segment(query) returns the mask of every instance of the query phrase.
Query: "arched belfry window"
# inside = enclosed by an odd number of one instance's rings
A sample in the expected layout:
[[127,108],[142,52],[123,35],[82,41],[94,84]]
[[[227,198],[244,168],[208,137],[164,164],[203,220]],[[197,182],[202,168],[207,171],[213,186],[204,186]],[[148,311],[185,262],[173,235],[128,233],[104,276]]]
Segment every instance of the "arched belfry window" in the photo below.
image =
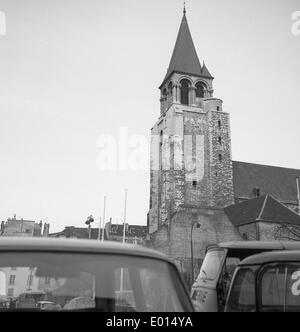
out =
[[168,96],[170,100],[172,100],[173,94],[173,85],[171,81],[168,86]]
[[168,90],[169,94],[173,95],[172,94],[173,85],[171,81],[168,86]]
[[190,82],[187,80],[182,80],[181,83],[181,104],[186,105],[190,104],[189,103],[189,90]]
[[204,98],[204,91],[205,87],[204,83],[200,82],[199,81],[196,85],[196,97],[199,98]]
[[165,88],[162,93],[163,97],[166,98],[167,96],[167,89]]

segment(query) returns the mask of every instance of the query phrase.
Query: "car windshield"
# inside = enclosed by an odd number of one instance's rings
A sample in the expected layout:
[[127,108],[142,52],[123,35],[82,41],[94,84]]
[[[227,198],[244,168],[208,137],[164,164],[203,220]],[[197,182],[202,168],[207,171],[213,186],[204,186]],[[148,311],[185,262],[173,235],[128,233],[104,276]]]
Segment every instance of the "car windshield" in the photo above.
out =
[[91,310],[107,312],[171,312],[190,311],[191,309],[187,294],[175,268],[170,263],[150,258],[111,254],[43,253],[14,253],[1,253],[0,262],[0,310],[58,310],[62,311],[79,310]]

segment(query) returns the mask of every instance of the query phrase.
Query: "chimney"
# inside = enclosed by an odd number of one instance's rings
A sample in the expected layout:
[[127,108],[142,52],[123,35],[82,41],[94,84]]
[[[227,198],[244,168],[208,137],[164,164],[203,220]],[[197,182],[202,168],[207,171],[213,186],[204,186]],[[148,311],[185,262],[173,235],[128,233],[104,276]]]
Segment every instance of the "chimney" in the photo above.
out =
[[253,189],[254,196],[256,197],[260,197],[260,188],[257,188],[257,187]]
[[1,222],[0,235],[4,233],[5,227],[5,221],[3,221]]
[[44,223],[44,227],[42,236],[44,237],[48,237],[49,236],[50,224],[46,223]]

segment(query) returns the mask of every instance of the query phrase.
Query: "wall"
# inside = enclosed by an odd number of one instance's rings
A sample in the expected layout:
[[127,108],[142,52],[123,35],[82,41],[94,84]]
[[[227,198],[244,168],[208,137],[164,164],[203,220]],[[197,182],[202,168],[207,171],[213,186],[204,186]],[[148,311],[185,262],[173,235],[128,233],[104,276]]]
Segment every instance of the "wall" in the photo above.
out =
[[193,224],[197,222],[201,224],[200,228],[193,227],[193,244],[195,276],[198,272],[205,254],[205,250],[208,245],[220,242],[235,241],[243,240],[241,235],[228,219],[222,209],[201,209],[185,208],[174,215],[168,227],[164,226],[152,235],[152,241],[154,248],[164,253],[176,263],[181,272],[186,272],[190,274],[191,270],[191,229]]

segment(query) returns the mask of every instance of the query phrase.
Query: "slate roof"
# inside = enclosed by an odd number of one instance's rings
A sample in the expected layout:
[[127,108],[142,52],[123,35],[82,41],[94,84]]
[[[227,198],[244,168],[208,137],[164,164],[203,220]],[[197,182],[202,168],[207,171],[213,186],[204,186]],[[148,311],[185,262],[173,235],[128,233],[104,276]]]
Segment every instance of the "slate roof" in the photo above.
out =
[[[49,237],[63,237],[70,238],[75,237],[79,239],[88,239],[88,231],[87,227],[85,228],[79,228],[71,226],[67,226],[62,232],[50,234]],[[127,224],[126,231],[126,237],[133,237],[142,238],[146,236],[148,232],[148,226],[132,225]],[[108,228],[108,233],[109,237],[114,236],[123,237],[123,224],[111,224]],[[98,235],[99,229],[97,228],[91,228],[91,239],[98,239]],[[107,235],[105,231],[104,237],[107,239]],[[102,228],[101,230],[100,237],[102,237]]]
[[257,222],[278,223],[283,224],[287,224],[300,225],[300,216],[285,206],[272,196],[267,194],[247,201],[229,206],[224,209],[226,214],[230,220],[235,226],[239,226],[251,223]]
[[211,74],[210,74],[205,65],[202,68],[196,51],[190,31],[187,20],[186,16],[184,13],[175,46],[171,60],[168,68],[167,73],[161,86],[162,86],[169,77],[175,72],[183,73],[198,76],[204,76],[212,78]]
[[[50,234],[49,236],[52,237],[61,237],[72,238],[74,237],[80,239],[87,239],[89,238],[87,226],[86,228],[79,228],[71,226],[67,226],[62,232]],[[97,228],[92,228],[91,231],[91,239],[98,239],[99,229]],[[101,228],[100,237],[102,236],[102,230]]]
[[208,69],[207,68],[205,63],[203,63],[203,66],[201,72],[202,72],[202,76],[206,77],[213,78]]
[[294,169],[248,163],[243,162],[233,161],[233,174],[234,194],[235,198],[254,198],[253,189],[259,187],[261,195],[268,194],[272,195],[283,203],[290,203],[297,204],[297,193],[296,178],[300,176],[300,170]]
[[[126,227],[127,226],[125,231],[127,237],[129,236],[133,237],[142,238],[146,236],[148,232],[148,228],[147,226],[135,225],[128,225],[127,223]],[[123,235],[123,224],[111,224],[109,227],[109,235],[122,237]]]

